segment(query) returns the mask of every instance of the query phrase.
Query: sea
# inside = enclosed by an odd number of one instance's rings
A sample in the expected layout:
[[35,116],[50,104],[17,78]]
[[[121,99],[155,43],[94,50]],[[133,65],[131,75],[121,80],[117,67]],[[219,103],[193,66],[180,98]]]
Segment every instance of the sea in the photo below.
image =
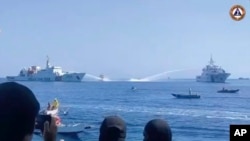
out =
[[[67,141],[97,141],[99,136],[99,127],[105,116],[114,115],[119,115],[127,122],[127,141],[143,141],[143,130],[145,125],[150,119],[161,118],[167,121],[171,128],[173,135],[173,141],[229,141],[229,128],[230,124],[250,124],[250,80],[229,80],[225,83],[221,84],[217,83],[200,83],[193,80],[171,80],[160,82],[86,82],[76,83],[54,82],[18,82],[29,87],[35,94],[40,103],[41,107],[46,107],[48,102],[53,101],[55,97],[59,100],[62,113],[60,113],[63,123],[67,124],[76,123],[81,123],[83,128],[90,126],[90,129],[84,129],[84,132],[76,136],[58,135],[57,139]],[[177,93],[187,94],[190,87],[193,92],[201,95],[201,99],[177,99],[170,94]],[[230,89],[240,89],[240,92],[235,94],[223,94],[216,92],[224,87]],[[34,134],[33,141],[42,141],[42,137]],[[131,87],[136,87],[136,90],[131,90]],[[62,114],[67,110],[68,114]]]

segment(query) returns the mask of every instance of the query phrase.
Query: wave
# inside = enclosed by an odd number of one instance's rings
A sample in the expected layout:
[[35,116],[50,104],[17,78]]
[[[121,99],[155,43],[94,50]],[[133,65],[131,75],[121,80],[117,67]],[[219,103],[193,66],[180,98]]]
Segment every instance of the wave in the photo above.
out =
[[250,113],[230,111],[223,110],[219,110],[199,109],[190,109],[170,108],[161,108],[151,107],[135,106],[131,107],[127,106],[122,106],[102,105],[96,106],[90,105],[85,105],[80,107],[85,110],[87,110],[87,109],[91,110],[95,109],[99,111],[101,110],[102,111],[106,113],[143,113],[150,114],[156,116],[167,116],[165,115],[180,116],[199,117],[203,117],[211,119],[211,118],[218,119],[218,118],[222,119],[239,120],[250,120]]
[[206,118],[212,118],[225,119],[238,120],[250,120],[250,117],[247,115],[235,115],[233,116],[206,116]]

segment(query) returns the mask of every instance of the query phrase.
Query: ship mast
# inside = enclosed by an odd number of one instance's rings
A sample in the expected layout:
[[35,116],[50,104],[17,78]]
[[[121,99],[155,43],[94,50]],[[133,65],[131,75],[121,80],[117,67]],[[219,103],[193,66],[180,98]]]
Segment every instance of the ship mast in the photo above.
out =
[[49,57],[47,55],[46,67],[47,70],[50,66],[49,61]]
[[209,62],[212,67],[214,65],[214,61],[212,57],[212,56],[211,54],[210,61],[211,62]]

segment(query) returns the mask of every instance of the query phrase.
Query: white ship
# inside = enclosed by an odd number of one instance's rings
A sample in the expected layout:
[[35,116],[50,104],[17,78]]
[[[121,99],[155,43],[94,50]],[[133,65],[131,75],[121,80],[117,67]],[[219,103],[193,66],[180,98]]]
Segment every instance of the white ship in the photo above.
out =
[[27,69],[25,69],[25,68],[21,70],[18,76],[6,76],[7,80],[12,81],[53,81],[70,82],[81,82],[83,78],[85,75],[85,73],[75,73],[63,72],[62,68],[60,67],[55,66],[51,66],[49,62],[49,58],[47,56],[46,68],[44,69],[42,69],[38,66],[32,66]]
[[225,72],[225,70],[218,66],[214,64],[213,58],[211,56],[209,64],[204,68],[202,69],[202,73],[201,75],[196,77],[196,81],[201,82],[205,82],[220,83],[224,83],[226,80],[230,75],[230,73]]

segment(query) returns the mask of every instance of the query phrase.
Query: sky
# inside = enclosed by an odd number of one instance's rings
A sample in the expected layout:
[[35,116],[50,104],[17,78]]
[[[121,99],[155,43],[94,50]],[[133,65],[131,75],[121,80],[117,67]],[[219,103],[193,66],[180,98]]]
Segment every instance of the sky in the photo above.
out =
[[[246,77],[250,77],[250,33],[250,4],[250,0],[212,0],[208,1],[200,0],[55,0],[51,1],[47,0],[40,1],[28,0],[23,1],[13,0],[6,1],[0,0],[0,77],[4,77],[8,75],[17,75],[22,68],[34,65],[45,67],[46,57],[48,55],[52,64],[57,66],[61,66],[65,71],[71,71],[84,72],[94,75],[98,75],[103,74],[110,78],[141,78],[163,72],[182,69],[182,71],[169,73],[162,77],[183,78],[193,78],[201,73],[201,69],[208,64],[211,53],[216,64],[223,67],[226,71],[232,74],[229,78]],[[236,21],[232,20],[229,14],[230,8],[236,4],[241,4],[246,10],[246,15],[244,19],[240,21]]]

